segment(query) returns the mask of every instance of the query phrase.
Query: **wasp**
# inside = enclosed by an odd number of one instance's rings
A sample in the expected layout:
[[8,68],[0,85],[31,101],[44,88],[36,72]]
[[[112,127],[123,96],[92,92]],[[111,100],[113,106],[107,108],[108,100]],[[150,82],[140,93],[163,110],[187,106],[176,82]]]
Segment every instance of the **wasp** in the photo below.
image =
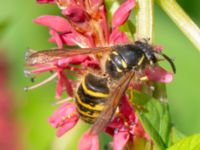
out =
[[127,89],[131,81],[134,77],[136,73],[142,71],[147,65],[152,66],[158,62],[157,54],[161,56],[168,61],[171,66],[174,73],[176,72],[175,66],[171,58],[164,54],[160,52],[156,52],[153,46],[146,41],[137,41],[133,44],[118,45],[109,47],[86,48],[72,49],[67,49],[48,50],[36,52],[28,56],[26,62],[28,65],[41,64],[50,62],[61,58],[74,56],[79,55],[95,55],[100,54],[105,55],[104,59],[102,58],[103,61],[102,74],[98,74],[94,72],[87,72],[84,76],[81,82],[76,91],[75,100],[76,105],[81,118],[85,122],[93,124],[92,128],[90,130],[92,134],[97,134],[105,128],[111,120],[115,113],[118,106],[119,106],[121,97]]

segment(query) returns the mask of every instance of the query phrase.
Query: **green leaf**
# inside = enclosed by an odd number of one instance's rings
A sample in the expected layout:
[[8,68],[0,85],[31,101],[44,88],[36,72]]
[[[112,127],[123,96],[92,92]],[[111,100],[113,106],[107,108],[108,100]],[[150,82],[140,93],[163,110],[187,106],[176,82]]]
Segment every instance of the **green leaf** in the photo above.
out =
[[135,107],[136,109],[137,114],[145,130],[151,138],[156,145],[157,145],[159,149],[163,150],[167,148],[168,143],[169,139],[170,127],[171,127],[169,111],[167,103],[163,103],[158,100],[154,99],[154,98],[139,92],[135,91],[134,94],[132,101],[136,106],[140,106],[139,108]]
[[145,139],[141,137],[135,137],[134,140],[133,148],[131,149],[136,150],[152,150],[152,143],[149,141],[148,141]]
[[192,136],[182,139],[184,140],[179,141],[178,143],[167,149],[168,150],[200,150],[200,134],[197,134]]
[[172,145],[178,142],[184,138],[187,137],[175,127],[174,126],[171,128],[170,137],[170,141],[169,139],[170,145]]
[[114,13],[120,5],[119,1],[113,0],[106,0],[104,1],[106,8],[107,16],[109,21],[110,21],[111,23],[112,17]]
[[136,28],[134,24],[129,20],[127,20],[126,23],[125,23],[119,27],[120,31],[124,32],[128,35],[129,39],[134,39],[133,35],[134,35]]

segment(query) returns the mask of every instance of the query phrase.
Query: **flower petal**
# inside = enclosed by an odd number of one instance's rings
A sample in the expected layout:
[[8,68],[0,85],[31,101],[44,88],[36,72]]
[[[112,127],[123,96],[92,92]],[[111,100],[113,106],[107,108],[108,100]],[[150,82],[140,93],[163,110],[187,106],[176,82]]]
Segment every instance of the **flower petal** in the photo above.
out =
[[162,52],[164,48],[163,47],[162,45],[155,45],[154,44],[153,49],[158,52]]
[[34,20],[32,20],[36,23],[41,24],[50,28],[58,32],[70,32],[72,31],[72,27],[71,26],[66,19],[62,18],[63,17],[48,15],[44,15],[46,16],[41,16],[37,18]]
[[73,46],[77,45],[75,44],[77,43],[74,43],[73,39],[76,39],[77,35],[75,32],[71,32],[73,33],[67,33],[62,35],[61,37],[63,41],[66,45]]
[[63,75],[64,84],[66,88],[66,90],[69,96],[72,97],[73,97],[73,93],[72,82],[69,82],[71,81],[67,78],[68,77]]
[[63,47],[63,43],[61,38],[59,34],[54,30],[50,29],[49,33],[50,33],[52,37],[49,39],[50,42],[54,42],[52,41],[56,42],[56,43],[58,47],[58,48],[62,48]]
[[103,0],[90,0],[91,6],[91,7],[95,7],[93,8],[100,6],[103,2]]
[[74,22],[80,22],[78,23],[83,22],[86,20],[86,12],[80,7],[77,6],[79,5],[74,5],[70,6],[62,11],[63,14],[67,16],[70,20]]
[[113,148],[113,150],[123,150],[123,149],[129,138],[129,134],[128,131],[121,131],[123,132],[119,132],[115,134],[114,133],[113,142],[112,140],[111,144]]
[[76,105],[74,103],[70,102],[67,102],[65,103],[59,107],[49,119],[49,123],[53,126],[52,127],[56,128],[62,119],[63,116],[68,116],[73,113],[76,112]]
[[122,98],[122,102],[120,106],[120,114],[121,112],[126,119],[127,117],[127,119],[132,121],[133,123],[135,121],[136,115],[134,112],[134,110],[132,106],[128,100],[128,99],[126,95],[123,95]]
[[128,43],[129,41],[129,40],[126,34],[125,33],[120,31],[116,28],[114,29],[113,29],[111,34],[109,38],[109,43],[115,45],[113,44],[117,44]]
[[56,0],[37,0],[38,3],[55,3]]
[[56,136],[59,137],[60,137],[66,133],[68,131],[73,128],[76,124],[78,119],[76,120],[72,121],[74,122],[69,122],[65,124],[60,128],[59,127],[56,133]]
[[85,133],[84,133],[79,142],[78,149],[79,150],[99,150],[99,144],[98,135],[90,135],[88,131]]
[[58,129],[57,132],[57,136],[59,137],[61,136],[73,127],[75,126],[79,118],[79,117],[78,113],[76,109],[76,105],[74,103],[70,102],[67,102],[65,103],[55,111],[53,115],[49,118],[49,122],[52,126],[53,127]]
[[77,0],[79,1],[75,0],[56,0],[58,7],[62,10],[63,10],[71,6],[72,5],[78,5],[82,7],[84,7],[84,5],[83,0]]
[[63,87],[63,77],[62,79],[61,74],[62,73],[58,72],[58,78],[59,78],[56,85],[56,99],[60,99],[61,95],[62,95]]
[[150,67],[145,69],[145,74],[148,78],[149,80],[153,81],[157,81],[163,83],[167,83],[171,82],[173,78],[173,74],[169,72],[168,72],[162,68],[158,66],[154,66],[153,68],[151,67],[150,69]]
[[114,14],[112,20],[112,25],[114,28],[119,26],[121,25],[127,20],[132,8],[135,7],[136,3],[135,0],[127,0],[127,1],[120,5],[120,6]]
[[109,30],[108,21],[106,15],[106,11],[104,6],[102,6],[99,8],[100,14],[102,17],[102,21],[100,22],[101,24],[101,26],[103,30],[105,40],[108,42],[109,38],[110,31]]

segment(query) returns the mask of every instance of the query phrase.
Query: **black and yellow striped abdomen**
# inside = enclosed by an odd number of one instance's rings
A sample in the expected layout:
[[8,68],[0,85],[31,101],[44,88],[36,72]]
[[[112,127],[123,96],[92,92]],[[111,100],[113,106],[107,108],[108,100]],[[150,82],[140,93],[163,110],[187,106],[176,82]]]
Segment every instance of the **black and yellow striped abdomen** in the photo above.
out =
[[109,94],[109,89],[107,85],[107,80],[106,78],[98,77],[94,75],[89,73],[90,74],[86,74],[79,87],[78,88],[76,96],[76,101],[77,109],[80,115],[81,119],[88,123],[94,123],[94,122],[99,115],[102,110],[103,110],[105,102],[107,101],[107,98]]

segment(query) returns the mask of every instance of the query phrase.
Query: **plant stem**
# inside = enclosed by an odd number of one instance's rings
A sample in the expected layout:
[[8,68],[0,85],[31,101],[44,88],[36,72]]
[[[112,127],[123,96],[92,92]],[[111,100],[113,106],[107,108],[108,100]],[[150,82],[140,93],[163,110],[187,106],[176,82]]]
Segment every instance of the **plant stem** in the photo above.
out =
[[169,16],[175,23],[180,29],[187,37],[196,47],[200,52],[200,29],[198,27],[192,20],[184,11],[178,4],[175,0],[157,0],[157,2],[161,7]]
[[[138,40],[149,39],[149,41],[147,41],[151,44],[153,40],[153,17],[153,0],[137,0],[136,11],[136,30],[135,39]],[[147,89],[145,92],[146,94],[151,95],[153,94],[152,91]]]
[[135,36],[136,40],[149,39],[149,43],[152,43],[153,37],[153,0],[137,0],[137,4],[136,19],[136,34]]
[[[136,20],[136,31],[135,38],[136,40],[149,39],[148,43],[149,42],[151,44],[153,40],[153,0],[137,0]],[[151,90],[147,91],[148,96],[149,95],[152,95],[158,97],[158,99],[166,99],[166,90],[165,86],[158,86],[158,88],[155,88],[154,92],[153,94]],[[160,138],[156,138],[152,136],[151,138],[158,147],[158,149],[162,149],[161,150],[165,149],[165,145],[162,143],[162,139]],[[150,130],[152,129],[146,127],[146,129],[145,129],[147,133],[154,132]],[[144,125],[145,120],[144,119],[142,120],[140,116],[139,118],[143,125]],[[153,134],[148,134],[151,135]],[[140,115],[141,117],[141,114]]]

